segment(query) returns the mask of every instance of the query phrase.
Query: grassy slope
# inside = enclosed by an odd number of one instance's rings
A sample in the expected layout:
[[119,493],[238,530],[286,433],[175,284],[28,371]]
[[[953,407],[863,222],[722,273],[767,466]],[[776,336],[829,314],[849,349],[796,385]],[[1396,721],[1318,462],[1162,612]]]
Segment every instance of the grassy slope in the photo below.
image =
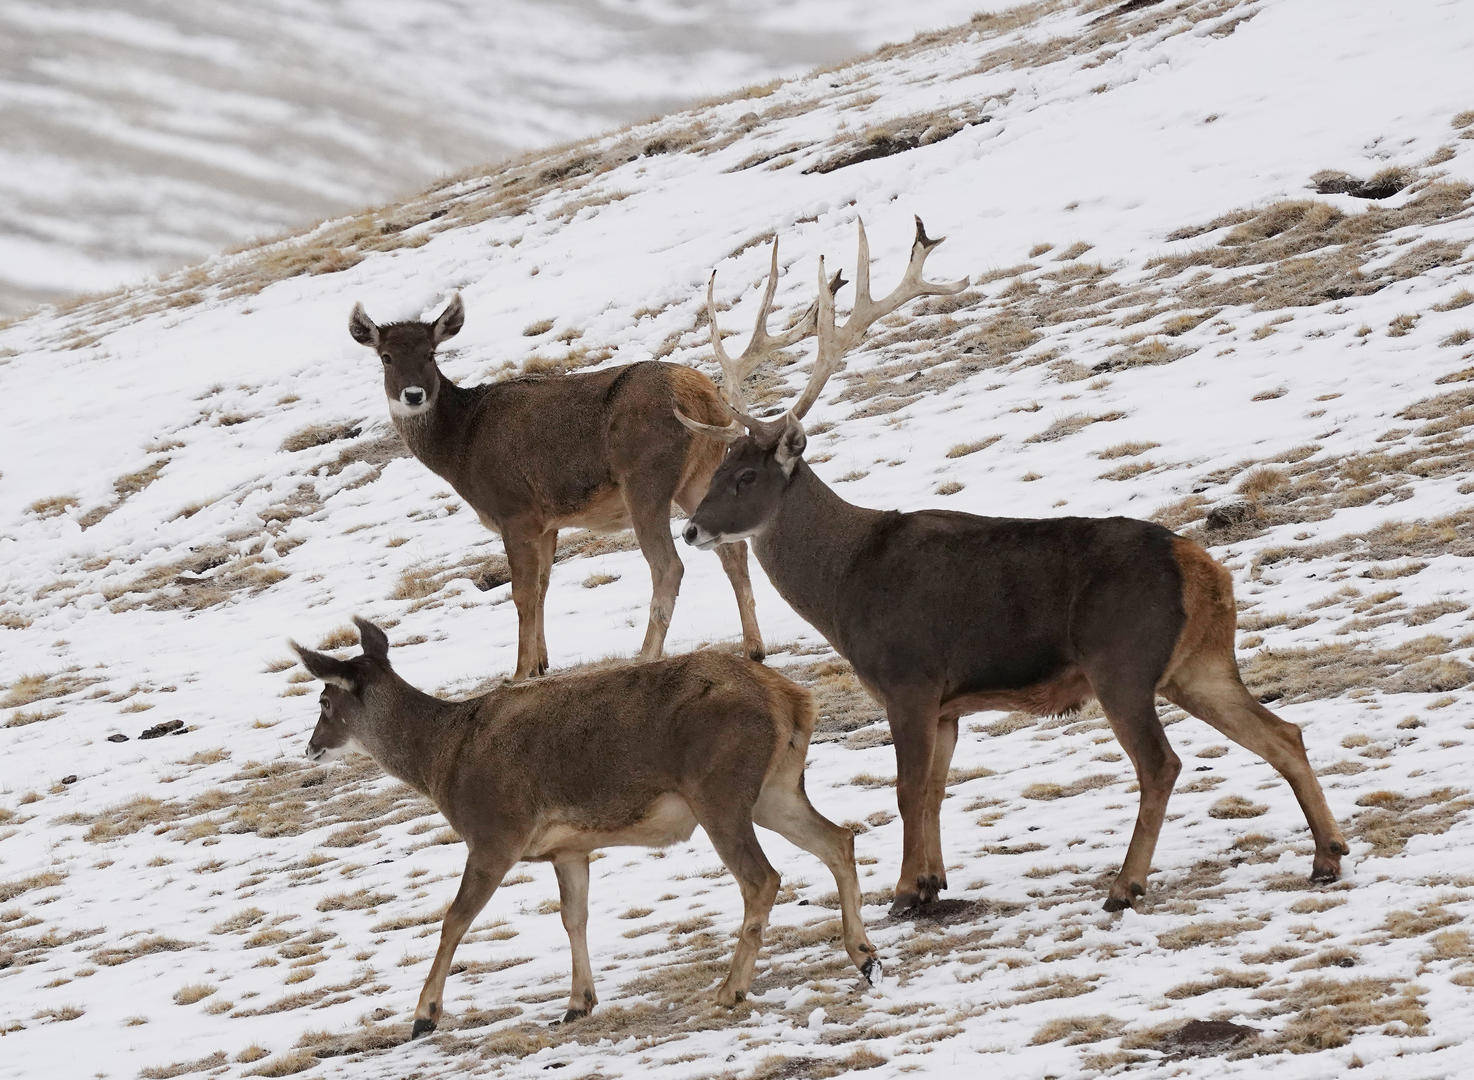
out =
[[[1123,17],[1047,2],[822,74],[526,160],[127,292],[26,321],[0,333],[6,382],[50,391],[49,408],[13,420],[3,467],[4,774],[0,774],[0,985],[23,1006],[5,1019],[20,1076],[86,1031],[114,1048],[88,1071],[295,1069],[375,1075],[486,1069],[782,1075],[936,1067],[981,1052],[1001,1075],[1065,1074],[1157,1059],[1161,1037],[1189,1018],[1234,1018],[1263,1032],[1251,1058],[1162,1067],[1209,1074],[1325,1075],[1359,1059],[1372,1075],[1447,1073],[1470,980],[1465,762],[1470,648],[1463,479],[1468,458],[1470,119],[1436,90],[1460,43],[1433,12],[1412,26],[1336,26],[1341,54],[1429,72],[1423,92],[1391,103],[1362,86],[1325,90],[1327,72],[1289,62],[1322,5],[1159,4]],[[735,921],[733,889],[703,844],[656,857],[618,851],[597,867],[592,938],[604,1007],[588,1024],[548,1031],[566,976],[548,874],[514,877],[467,942],[444,1036],[397,1050],[459,855],[429,808],[364,767],[324,772],[296,761],[313,709],[276,643],[287,633],[328,641],[351,608],[393,623],[403,671],[421,684],[459,692],[510,663],[513,618],[494,543],[391,439],[373,379],[340,327],[354,296],[377,312],[421,310],[461,286],[472,316],[448,367],[457,378],[664,356],[704,365],[698,283],[720,262],[724,296],[751,295],[771,228],[795,259],[779,302],[802,305],[815,251],[848,249],[853,201],[869,220],[882,287],[902,254],[910,209],[953,238],[934,260],[939,278],[970,273],[974,289],[891,325],[828,391],[810,459],[851,498],[873,505],[942,504],[980,511],[1152,514],[1209,542],[1237,574],[1250,683],[1300,723],[1355,847],[1344,886],[1307,888],[1308,843],[1285,785],[1194,722],[1170,729],[1186,765],[1143,911],[1109,919],[1095,910],[1135,813],[1129,773],[1101,718],[973,717],[945,814],[955,907],[938,923],[888,925],[869,907],[893,980],[872,994],[856,992],[815,905],[830,891],[808,862],[775,844],[788,881],[753,1002],[731,1018],[705,1004]],[[879,714],[767,590],[761,614],[776,660],[820,689],[826,719],[810,782],[818,806],[857,827],[866,887],[877,902],[892,880],[900,835],[885,782],[894,772]],[[556,663],[633,649],[647,596],[643,564],[625,545],[576,536],[565,546],[548,611]],[[736,636],[730,601],[709,562],[692,558],[672,639],[679,646]],[[1402,190],[1377,202],[1309,191],[1312,172],[1339,167],[1364,178],[1392,166]],[[105,741],[172,718],[191,730],[159,741]],[[918,148],[835,169],[846,157],[913,143]]]

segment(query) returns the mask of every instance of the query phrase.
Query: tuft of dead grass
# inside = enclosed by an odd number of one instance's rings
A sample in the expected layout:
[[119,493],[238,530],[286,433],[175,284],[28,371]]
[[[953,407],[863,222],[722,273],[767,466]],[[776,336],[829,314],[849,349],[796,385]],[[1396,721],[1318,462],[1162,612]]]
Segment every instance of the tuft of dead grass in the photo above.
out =
[[1336,697],[1358,688],[1369,688],[1391,693],[1406,692],[1421,693],[1444,692],[1474,683],[1474,667],[1446,656],[1452,642],[1440,635],[1427,635],[1384,650],[1339,640],[1300,648],[1260,650],[1241,664],[1245,682],[1264,702],[1281,701],[1291,702]]
[[44,871],[33,875],[0,883],[0,903],[6,903],[26,893],[38,889],[59,887],[65,880],[65,875],[56,871]]

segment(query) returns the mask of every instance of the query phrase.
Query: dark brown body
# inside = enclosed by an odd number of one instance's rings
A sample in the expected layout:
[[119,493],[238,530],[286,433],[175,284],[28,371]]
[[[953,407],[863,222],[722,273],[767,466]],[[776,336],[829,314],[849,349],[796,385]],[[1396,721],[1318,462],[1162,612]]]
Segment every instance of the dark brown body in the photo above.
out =
[[308,756],[354,747],[370,754],[385,770],[429,796],[468,845],[467,864],[459,891],[446,916],[439,949],[416,1011],[414,1034],[433,1028],[439,1017],[444,980],[459,941],[511,867],[521,860],[551,861],[558,877],[563,919],[573,951],[573,987],[566,1019],[585,1014],[596,1004],[585,936],[590,852],[622,844],[657,848],[688,839],[699,823],[741,887],[746,911],[730,974],[717,993],[720,1003],[733,1005],[747,990],[779,879],[757,842],[753,824],[772,829],[821,858],[834,875],[840,897],[846,950],[867,977],[876,962],[859,917],[860,897],[851,833],[816,813],[803,791],[803,768],[815,717],[808,692],[757,662],[708,652],[506,686],[477,698],[451,703],[420,693],[397,676],[387,664],[387,639],[372,624],[360,623],[366,655],[345,663],[298,647],[308,669],[328,683]]
[[[1180,769],[1155,711],[1159,693],[1267,760],[1290,781],[1310,824],[1316,844],[1313,878],[1334,881],[1346,847],[1306,757],[1299,730],[1260,705],[1241,683],[1234,653],[1236,617],[1230,576],[1202,547],[1151,523],[1125,518],[1010,519],[934,510],[905,513],[870,510],[846,503],[793,454],[803,450],[803,433],[792,420],[790,429],[735,441],[685,536],[699,546],[750,535],[758,560],[782,596],[852,664],[859,679],[886,707],[898,761],[898,803],[904,821],[905,850],[896,899],[897,910],[932,899],[947,884],[939,837],[939,811],[961,714],[988,709],[1018,709],[1040,714],[1067,712],[1097,697],[1139,776],[1142,805],[1128,854],[1106,902],[1118,910],[1142,891],[1170,792]],[[739,491],[732,478],[750,473]]]
[[[684,570],[669,531],[672,503],[689,513],[699,502],[721,457],[721,444],[689,433],[674,417],[676,407],[694,416],[721,419],[727,412],[711,379],[684,366],[651,361],[585,373],[521,377],[464,389],[442,376],[434,359],[437,345],[460,330],[463,313],[458,296],[436,321],[375,325],[357,306],[349,323],[352,336],[381,355],[392,422],[410,451],[465,499],[482,522],[504,538],[519,626],[516,679],[542,674],[549,667],[543,613],[559,529],[572,526],[601,530],[632,529],[651,570],[653,594],[641,659],[660,656]],[[737,597],[746,653],[757,660],[764,654],[747,571],[745,544],[723,546],[718,552]]]
[[[1150,523],[1124,518],[1010,519],[943,511],[883,512],[850,505],[806,466],[803,419],[843,360],[877,321],[917,297],[955,295],[968,282],[934,283],[923,278],[924,262],[942,241],[928,236],[918,216],[908,265],[899,284],[879,301],[871,295],[869,247],[860,223],[854,301],[849,317],[840,326],[821,257],[814,324],[816,357],[806,386],[788,412],[762,421],[740,411],[742,381],[763,357],[760,333],[735,363],[722,346],[710,287],[707,298],[714,353],[724,370],[729,417],[722,427],[687,418],[686,424],[730,445],[683,537],[701,549],[751,538],[760,562],[780,594],[852,664],[861,682],[885,705],[897,758],[897,798],[904,825],[904,853],[893,913],[934,898],[946,882],[939,832],[940,807],[962,714],[991,708],[1064,713],[1096,697],[1137,772],[1141,795],[1138,821],[1123,865],[1109,891],[1106,908],[1121,909],[1141,893],[1180,762],[1168,743],[1154,704],[1159,692],[1267,760],[1289,780],[1315,835],[1314,880],[1335,880],[1346,847],[1306,757],[1299,730],[1259,705],[1240,680],[1233,648],[1236,620],[1230,577],[1201,547]],[[764,305],[776,291],[776,245]]]

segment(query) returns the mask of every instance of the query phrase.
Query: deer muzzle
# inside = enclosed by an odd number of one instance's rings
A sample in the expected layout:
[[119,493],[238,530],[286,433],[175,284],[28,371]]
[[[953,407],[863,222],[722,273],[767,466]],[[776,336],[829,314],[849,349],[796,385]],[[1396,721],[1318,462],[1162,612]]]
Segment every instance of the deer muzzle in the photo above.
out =
[[720,538],[695,523],[688,523],[682,533],[682,537],[687,544],[701,550],[709,550],[714,547],[720,542]]

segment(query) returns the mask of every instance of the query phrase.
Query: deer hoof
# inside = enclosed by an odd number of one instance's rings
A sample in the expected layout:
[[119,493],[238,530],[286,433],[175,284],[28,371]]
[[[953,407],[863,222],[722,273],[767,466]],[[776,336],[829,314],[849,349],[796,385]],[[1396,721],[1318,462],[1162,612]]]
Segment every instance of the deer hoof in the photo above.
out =
[[938,898],[939,894],[946,886],[945,880],[939,875],[932,874],[920,877],[917,882],[920,904],[925,905],[935,902]]
[[1336,882],[1340,877],[1339,864],[1330,862],[1324,863],[1317,861],[1312,870],[1310,881],[1317,884],[1327,884]]
[[1138,882],[1132,882],[1127,886],[1122,886],[1118,883],[1111,891],[1103,906],[1104,910],[1110,912],[1117,912],[1133,907],[1134,898],[1144,896],[1144,886]]
[[871,957],[864,964],[860,970],[868,985],[873,986],[877,984],[883,976],[883,966],[877,957]]
[[898,893],[894,899],[888,913],[891,918],[899,918],[915,912],[920,904],[920,897],[914,893]]
[[421,1018],[416,1018],[413,1023],[410,1039],[413,1040],[435,1030],[436,1026],[436,1022],[432,1020]]
[[747,654],[748,658],[757,662],[762,662],[766,655],[765,650],[761,647],[748,649]]
[[589,1010],[585,1009],[568,1009],[561,1019],[553,1021],[549,1026],[554,1027],[581,1019],[589,1015]]

